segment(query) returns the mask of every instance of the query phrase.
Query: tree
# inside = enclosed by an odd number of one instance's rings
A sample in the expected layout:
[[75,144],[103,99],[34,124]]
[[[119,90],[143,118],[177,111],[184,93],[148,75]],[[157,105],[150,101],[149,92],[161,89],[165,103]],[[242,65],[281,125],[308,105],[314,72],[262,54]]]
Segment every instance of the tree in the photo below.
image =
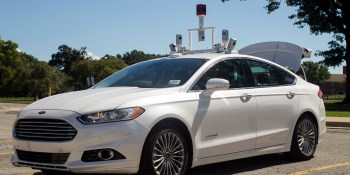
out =
[[72,82],[73,82],[72,78],[65,73],[60,71],[56,69],[54,69],[55,75],[57,76],[57,80],[56,85],[58,86],[53,86],[53,90],[52,94],[64,93],[67,92],[72,91],[74,90]]
[[128,66],[127,65],[122,59],[117,58],[115,59],[102,59],[97,61],[97,64],[94,65],[94,69],[95,71],[94,75],[96,80],[96,82],[98,82],[102,80],[112,74]]
[[330,74],[327,67],[321,64],[316,63],[311,61],[305,61],[307,62],[303,62],[302,65],[303,67],[308,81],[314,84],[315,84],[319,85],[321,81],[327,80],[330,78]]
[[8,83],[5,87],[2,92],[5,93],[1,95],[4,95],[12,97],[25,97],[29,95],[30,93],[30,88],[28,87],[32,86],[29,84],[30,74],[31,69],[34,64],[38,62],[38,59],[29,54],[28,54],[24,52],[20,52],[20,60],[21,64],[18,64],[14,70],[15,70],[15,72],[14,76]]
[[122,69],[127,66],[123,60],[112,56],[111,55],[108,59],[94,60],[83,60],[76,62],[73,63],[70,72],[69,72],[72,77],[74,81],[73,83],[76,90],[84,89],[88,88],[87,81],[87,77],[94,77],[96,83],[102,80],[113,73]]
[[[333,35],[333,40],[328,42],[329,50],[323,51],[319,51],[315,54],[326,58],[321,62],[328,66],[339,66],[344,60],[347,66],[346,71],[347,75],[346,82],[346,96],[342,103],[350,103],[350,34],[350,3],[346,0],[284,0],[287,6],[296,8],[296,13],[289,16],[289,18],[295,20],[294,24],[301,28],[308,26],[311,34],[317,35],[327,33]],[[280,6],[281,1],[277,0],[266,0],[267,4],[265,7],[269,13],[270,13],[278,9]],[[220,0],[224,2],[229,0]]]
[[20,54],[17,50],[18,49],[18,45],[10,40],[6,41],[0,39],[0,90],[3,91],[3,88],[15,77],[16,71],[15,69],[19,66],[21,66],[23,63],[21,59]]
[[112,55],[107,54],[101,58],[101,60],[108,59],[122,59],[122,55],[118,54],[116,56],[112,56]]
[[23,60],[23,62],[24,60],[26,64],[31,64],[39,62],[39,60],[33,56],[24,52],[21,52],[21,56]]
[[27,96],[30,92],[28,83],[30,68],[32,64],[38,60],[32,56],[26,53],[18,51],[18,46],[15,42],[9,41],[4,41],[0,39],[0,96],[12,97]]
[[86,47],[81,47],[81,49],[79,50],[72,48],[66,45],[62,45],[58,47],[58,52],[53,54],[52,53],[52,58],[49,62],[49,65],[53,66],[66,73],[69,73],[71,66],[73,63],[81,60],[87,59],[91,59],[91,58],[87,56]]
[[133,50],[133,51],[124,53],[122,58],[126,64],[131,65],[139,62],[148,60],[165,56],[166,55],[152,54],[145,54],[145,53],[141,51]]
[[45,62],[41,61],[37,61],[32,67],[32,69],[30,73],[30,77],[29,81],[30,87],[33,97],[37,100],[44,97],[49,96],[51,95],[53,91],[57,90],[59,85],[59,74],[57,70],[50,66]]
[[74,90],[79,90],[88,88],[87,83],[87,77],[89,77],[93,76],[93,72],[94,72],[93,68],[94,60],[82,60],[80,61],[74,62],[71,67],[69,74],[71,75],[72,79],[72,83],[74,87]]

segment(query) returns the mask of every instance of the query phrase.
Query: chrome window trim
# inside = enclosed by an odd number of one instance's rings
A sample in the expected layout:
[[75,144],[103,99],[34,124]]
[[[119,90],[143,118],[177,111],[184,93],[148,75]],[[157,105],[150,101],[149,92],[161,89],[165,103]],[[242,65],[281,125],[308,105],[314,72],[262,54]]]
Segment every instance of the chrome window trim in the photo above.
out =
[[206,68],[197,78],[187,91],[187,93],[190,92],[201,92],[205,90],[192,90],[193,87],[206,72],[210,69],[217,64],[222,61],[231,60],[235,59],[240,60],[252,60],[265,63],[277,68],[278,69],[290,75],[294,78],[294,82],[291,84],[282,85],[266,86],[258,86],[254,85],[253,87],[248,87],[234,88],[230,88],[227,90],[232,90],[249,89],[262,88],[279,87],[288,86],[292,86],[296,85],[297,80],[296,76],[295,76],[284,70],[278,66],[272,64],[264,61],[249,57],[227,57],[216,61]]
[[264,61],[253,58],[247,57],[242,59],[253,60],[259,62],[264,62],[262,63],[268,64],[274,67],[275,67],[280,70],[292,76],[293,78],[294,76],[294,80],[293,83],[284,85],[280,85],[266,86],[261,86],[259,87],[255,85],[256,88],[260,88],[273,87],[287,86],[291,86],[295,85],[297,80],[296,76],[286,71],[281,68],[282,66],[280,67],[272,64]]

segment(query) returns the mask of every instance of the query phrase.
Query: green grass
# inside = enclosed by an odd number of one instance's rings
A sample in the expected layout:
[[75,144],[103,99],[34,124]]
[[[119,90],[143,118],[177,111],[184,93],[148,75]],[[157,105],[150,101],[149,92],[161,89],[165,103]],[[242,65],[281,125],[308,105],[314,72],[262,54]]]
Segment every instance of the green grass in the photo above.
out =
[[343,104],[342,105],[341,100],[326,100],[324,101],[326,109],[326,114],[327,116],[336,117],[350,117],[350,104]]
[[336,111],[326,111],[326,115],[330,117],[350,117],[350,112],[346,112]]
[[33,102],[34,102],[33,97],[28,97],[12,98],[0,97],[0,102],[3,103],[16,103],[25,104],[29,104]]
[[345,95],[324,95],[323,99],[328,100],[341,100],[345,98]]

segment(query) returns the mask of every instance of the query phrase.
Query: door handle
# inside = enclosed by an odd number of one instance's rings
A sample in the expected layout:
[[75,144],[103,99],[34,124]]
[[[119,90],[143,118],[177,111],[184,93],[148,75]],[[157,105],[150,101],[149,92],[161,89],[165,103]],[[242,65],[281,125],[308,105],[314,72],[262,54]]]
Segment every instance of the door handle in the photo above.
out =
[[292,92],[288,92],[286,95],[288,99],[293,99],[294,98],[296,94]]
[[243,94],[241,97],[240,95],[240,99],[244,102],[248,102],[252,97],[252,95],[248,94]]

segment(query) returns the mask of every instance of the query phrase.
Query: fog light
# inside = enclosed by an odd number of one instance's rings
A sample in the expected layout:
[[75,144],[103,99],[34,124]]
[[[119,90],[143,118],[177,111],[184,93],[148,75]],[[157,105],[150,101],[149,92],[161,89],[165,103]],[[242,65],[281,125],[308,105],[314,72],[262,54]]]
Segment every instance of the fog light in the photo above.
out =
[[113,158],[114,156],[114,152],[112,150],[106,149],[107,150],[102,150],[98,153],[98,157],[102,160],[109,160]]
[[115,160],[122,159],[126,159],[126,157],[117,151],[112,149],[106,148],[104,149],[100,149],[84,151],[84,152],[81,159],[84,162],[89,162],[102,161]]

